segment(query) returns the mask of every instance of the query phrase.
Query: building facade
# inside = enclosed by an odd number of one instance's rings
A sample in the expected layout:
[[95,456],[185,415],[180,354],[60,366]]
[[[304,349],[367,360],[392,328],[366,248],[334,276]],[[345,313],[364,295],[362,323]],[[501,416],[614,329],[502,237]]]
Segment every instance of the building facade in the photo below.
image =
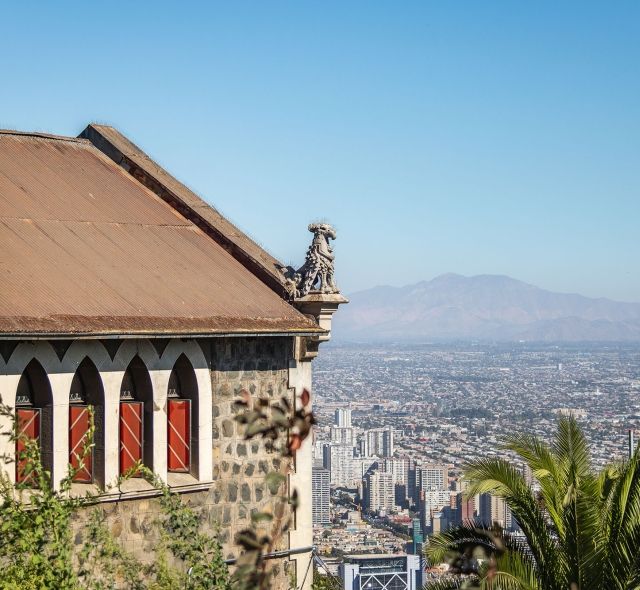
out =
[[447,490],[448,486],[448,467],[444,465],[428,464],[429,465],[416,466],[416,486],[421,490]]
[[395,451],[394,442],[394,432],[392,428],[384,428],[380,429],[374,429],[363,432],[364,445],[361,450],[364,456],[392,457]]
[[330,524],[330,476],[329,471],[323,468],[313,466],[312,477],[313,523],[314,526],[325,526]]
[[386,589],[391,590],[421,590],[423,579],[419,555],[371,555],[361,555],[345,556],[345,563],[339,565],[339,575],[342,580],[344,590]]
[[507,530],[512,530],[514,524],[510,508],[504,499],[493,495],[489,493],[484,493],[479,495],[479,520],[486,526],[491,526],[496,524]]
[[346,444],[335,444],[331,443],[324,446],[324,466],[330,473],[330,482],[332,486],[343,487],[353,487],[354,483],[354,459],[353,446]]
[[355,438],[354,429],[350,427],[341,427],[333,426],[330,430],[330,438],[331,442],[341,444],[349,445],[353,447],[355,446]]
[[347,408],[339,408],[335,410],[334,417],[334,426],[341,428],[352,428],[352,413],[351,409]]
[[370,512],[389,512],[395,509],[395,488],[393,480],[393,474],[377,470],[367,474],[364,478],[363,483],[363,496],[365,509]]
[[[219,526],[226,557],[236,557],[235,534],[250,523],[251,510],[268,508],[273,501],[263,479],[268,471],[282,468],[281,459],[268,452],[259,440],[245,440],[243,427],[236,422],[234,403],[244,391],[253,399],[288,399],[293,407],[302,407],[304,390],[311,390],[311,362],[330,333],[331,315],[344,300],[334,288],[320,292],[292,280],[278,262],[113,128],[91,124],[78,138],[0,131],[0,238],[6,262],[0,268],[0,396],[15,412],[20,432],[39,442],[44,465],[51,473],[54,487],[66,476],[69,461],[80,468],[74,482],[74,493],[104,490],[102,497],[112,535],[126,548],[145,560],[151,556],[155,540],[146,533],[159,512],[156,490],[139,477],[131,477],[118,490],[110,487],[139,460],[176,491],[188,495],[211,530]],[[280,549],[310,548],[278,562],[276,587],[287,588],[289,576],[307,568],[312,544],[312,458],[309,438],[288,467],[289,488],[299,490],[300,504],[293,527]],[[89,407],[93,408],[95,427],[93,453],[79,466],[79,452],[88,434]],[[0,451],[11,456],[20,450],[3,437]],[[13,482],[25,479],[18,464],[5,474]],[[314,225],[317,234],[330,231]],[[3,430],[11,425],[5,416]]]

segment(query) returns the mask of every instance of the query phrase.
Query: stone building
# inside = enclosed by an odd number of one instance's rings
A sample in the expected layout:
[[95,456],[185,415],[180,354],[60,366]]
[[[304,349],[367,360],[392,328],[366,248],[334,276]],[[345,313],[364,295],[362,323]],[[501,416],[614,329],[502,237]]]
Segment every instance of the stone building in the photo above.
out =
[[[74,482],[78,492],[112,483],[138,459],[194,504],[204,506],[211,525],[219,523],[226,556],[235,557],[234,534],[249,524],[249,512],[271,502],[263,477],[280,459],[256,441],[247,442],[234,416],[233,403],[242,389],[262,398],[285,396],[299,406],[302,390],[311,388],[311,364],[320,343],[330,337],[331,315],[344,300],[335,287],[330,240],[336,237],[329,226],[310,225],[315,237],[302,269],[287,269],[112,127],[89,125],[78,138],[0,131],[0,394],[4,403],[15,409],[20,430],[39,441],[44,462],[56,487],[64,476],[87,429],[87,405],[95,407],[95,449]],[[157,492],[141,478],[131,478],[118,490],[103,495],[113,533],[125,546],[143,558],[152,550],[153,540],[145,537],[146,526],[158,512]],[[311,440],[307,440],[298,452],[287,485],[299,491],[301,503],[284,549],[297,550],[278,566],[302,577],[308,566],[312,541],[311,479],[312,473]],[[17,450],[3,437],[0,452],[12,454]],[[22,478],[18,465],[6,473],[11,480]]]

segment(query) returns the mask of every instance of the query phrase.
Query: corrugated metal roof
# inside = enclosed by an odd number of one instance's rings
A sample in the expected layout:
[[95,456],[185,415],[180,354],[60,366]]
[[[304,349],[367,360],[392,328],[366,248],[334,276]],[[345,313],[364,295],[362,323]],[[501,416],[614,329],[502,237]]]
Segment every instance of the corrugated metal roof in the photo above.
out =
[[149,156],[113,127],[91,123],[81,134],[109,157],[153,192],[169,203],[219,243],[245,266],[274,290],[286,298],[290,297],[289,286],[282,271],[283,265],[263,248],[187,187],[154,161]]
[[0,132],[0,334],[173,334],[309,332],[318,331],[317,325],[287,303],[210,237],[85,140],[30,134]]

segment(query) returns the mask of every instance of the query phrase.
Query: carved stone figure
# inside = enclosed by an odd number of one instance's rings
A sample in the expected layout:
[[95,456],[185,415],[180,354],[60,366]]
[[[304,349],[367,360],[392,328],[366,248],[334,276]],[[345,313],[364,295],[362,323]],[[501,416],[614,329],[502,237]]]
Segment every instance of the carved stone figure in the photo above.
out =
[[293,297],[303,297],[312,292],[326,294],[340,293],[334,279],[334,255],[329,240],[336,240],[336,233],[333,227],[327,224],[319,223],[309,224],[309,231],[315,235],[307,252],[304,265],[297,270],[289,267],[288,277],[292,284]]

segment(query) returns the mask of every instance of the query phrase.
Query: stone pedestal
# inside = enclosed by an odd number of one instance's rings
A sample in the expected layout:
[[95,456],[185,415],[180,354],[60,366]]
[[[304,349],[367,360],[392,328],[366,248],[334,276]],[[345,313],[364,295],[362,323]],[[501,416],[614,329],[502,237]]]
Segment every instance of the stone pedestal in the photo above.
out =
[[327,331],[323,334],[312,337],[296,338],[296,356],[301,360],[310,360],[316,357],[318,353],[318,347],[320,343],[329,341],[331,337],[331,331],[332,317],[340,305],[348,303],[348,299],[339,293],[335,294],[325,294],[313,292],[305,296],[298,298],[293,301],[293,305],[304,314],[313,317],[320,327]]

